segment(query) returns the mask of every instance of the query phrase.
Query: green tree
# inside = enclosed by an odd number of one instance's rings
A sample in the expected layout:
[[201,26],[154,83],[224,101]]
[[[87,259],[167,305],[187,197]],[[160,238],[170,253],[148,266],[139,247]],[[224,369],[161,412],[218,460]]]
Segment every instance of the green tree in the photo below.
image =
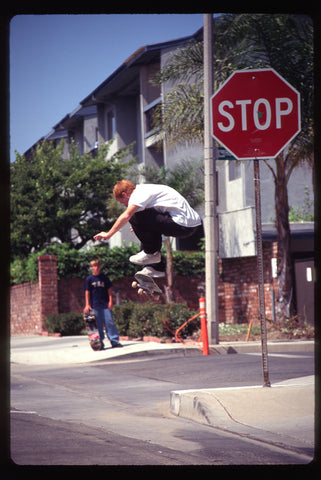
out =
[[70,155],[68,159],[63,158],[63,141],[57,147],[51,142],[44,142],[36,147],[29,161],[16,152],[16,160],[11,166],[11,247],[12,257],[21,258],[25,256],[34,249],[39,250],[55,238],[77,249],[81,248],[105,223],[109,229],[118,212],[112,200],[112,189],[117,180],[123,176],[131,162],[125,161],[130,152],[130,147],[119,150],[106,162],[106,158],[110,145],[106,144],[100,147],[95,158],[88,154],[81,155],[73,143],[70,147]]
[[[310,17],[302,15],[226,14],[216,19],[214,29],[214,55],[215,89],[236,69],[272,67],[301,93],[301,132],[284,151],[279,154],[275,161],[265,161],[270,170],[275,184],[275,203],[278,246],[278,276],[277,313],[280,321],[294,314],[293,293],[294,281],[290,249],[289,208],[287,186],[293,170],[303,161],[308,162],[313,169],[313,29]],[[163,103],[158,109],[155,119],[156,124],[161,130],[169,144],[184,141],[199,141],[203,139],[204,128],[203,123],[203,49],[202,42],[192,42],[173,54],[158,76],[158,81],[162,83],[170,82],[171,88],[164,97]]]

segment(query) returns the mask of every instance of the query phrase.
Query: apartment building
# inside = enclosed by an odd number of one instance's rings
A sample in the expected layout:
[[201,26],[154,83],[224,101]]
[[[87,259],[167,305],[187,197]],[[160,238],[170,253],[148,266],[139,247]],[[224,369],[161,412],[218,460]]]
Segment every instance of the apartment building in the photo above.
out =
[[[83,99],[75,109],[60,120],[43,139],[58,142],[63,138],[66,142],[64,154],[68,158],[68,149],[72,138],[82,153],[90,152],[94,155],[97,148],[101,143],[112,140],[109,156],[122,147],[133,144],[132,154],[141,166],[152,165],[159,168],[164,165],[169,168],[186,160],[198,160],[203,158],[203,145],[196,143],[192,145],[183,143],[169,148],[165,141],[153,127],[153,113],[169,86],[157,84],[153,79],[166,62],[170,54],[190,42],[202,40],[202,28],[192,35],[166,42],[143,46],[137,50],[129,57],[105,80]],[[224,258],[236,258],[256,255],[255,239],[253,161],[236,161],[221,146],[217,151],[218,208],[219,222],[219,257]],[[306,189],[313,193],[311,169],[303,165],[292,173],[288,186],[289,204],[295,206],[301,205]],[[272,224],[275,218],[274,203],[274,181],[268,168],[262,160],[261,170],[262,224]],[[134,239],[126,227],[110,240],[111,247]],[[34,146],[24,154],[29,155]],[[201,206],[198,213],[204,214]],[[182,243],[181,248],[189,247]],[[175,247],[180,248],[178,241]]]
[[[141,47],[128,58],[103,82],[83,99],[75,109],[59,121],[46,136],[38,140],[66,141],[64,155],[68,159],[70,140],[74,140],[81,153],[91,152],[93,156],[102,142],[112,141],[109,156],[120,148],[133,144],[132,155],[137,158],[138,166],[152,165],[159,168],[164,165],[169,168],[182,161],[203,159],[203,144],[180,144],[170,148],[166,145],[166,141],[153,127],[153,113],[169,86],[155,83],[154,76],[166,62],[170,54],[190,41],[202,40],[202,28],[193,35],[166,42]],[[245,287],[248,281],[243,273],[238,281],[233,272],[243,256],[247,266],[253,265],[253,258],[256,254],[253,166],[253,161],[236,161],[221,146],[217,151],[217,209],[219,220],[219,254],[222,271],[221,276],[225,286],[231,288],[234,296],[240,289],[245,291],[236,302],[242,302],[244,295],[248,298]],[[297,308],[312,324],[313,320],[314,248],[314,228],[312,222],[291,225],[291,250],[295,271]],[[261,174],[261,190],[263,241],[271,245],[270,251],[275,253],[276,237],[274,222],[275,216],[274,183],[270,170],[262,160],[260,164]],[[295,207],[302,206],[306,190],[312,193],[309,199],[313,200],[313,183],[311,170],[303,164],[292,173],[288,186],[289,204]],[[120,245],[125,241],[135,241],[134,235],[125,227],[110,240],[110,247]],[[276,275],[276,258],[269,258],[265,266],[269,280],[267,290],[273,291],[273,279]],[[194,245],[176,242],[173,248],[190,249]],[[226,321],[240,321],[238,312],[235,319],[229,317]],[[31,153],[35,144],[25,153],[26,159]],[[198,211],[203,216],[203,207]]]

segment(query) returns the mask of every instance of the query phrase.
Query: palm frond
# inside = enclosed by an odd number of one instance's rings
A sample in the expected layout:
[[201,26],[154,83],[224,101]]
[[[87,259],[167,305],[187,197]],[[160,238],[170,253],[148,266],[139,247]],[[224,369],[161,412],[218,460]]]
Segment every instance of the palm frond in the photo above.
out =
[[182,79],[187,82],[194,78],[194,81],[201,79],[203,75],[203,42],[195,42],[193,41],[188,43],[185,47],[179,49],[170,55],[167,61],[155,78],[158,83],[162,83],[168,81],[176,81]]
[[[215,90],[235,70],[272,67],[300,92],[302,105],[301,122],[304,138],[311,143],[313,102],[313,27],[310,17],[301,15],[277,14],[273,15],[261,14],[228,14],[220,16],[214,23],[214,66]],[[158,81],[164,84],[165,94],[162,105],[155,116],[156,124],[163,132],[169,142],[202,140],[203,136],[203,42],[191,42],[171,55],[158,76]]]
[[171,144],[182,141],[191,142],[196,140],[201,141],[203,137],[203,104],[204,102],[202,84],[192,84],[180,83],[176,87],[169,91],[164,98],[162,103],[155,112],[155,121],[156,125],[162,124],[162,128],[165,133],[167,142]]

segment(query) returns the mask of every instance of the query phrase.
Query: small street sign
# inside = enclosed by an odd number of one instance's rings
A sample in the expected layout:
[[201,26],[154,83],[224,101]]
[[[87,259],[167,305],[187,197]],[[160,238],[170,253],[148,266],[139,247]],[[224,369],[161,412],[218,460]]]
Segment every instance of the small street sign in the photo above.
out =
[[219,160],[237,160],[235,156],[234,156],[227,150],[223,147],[218,147],[217,150],[217,157],[215,157]]

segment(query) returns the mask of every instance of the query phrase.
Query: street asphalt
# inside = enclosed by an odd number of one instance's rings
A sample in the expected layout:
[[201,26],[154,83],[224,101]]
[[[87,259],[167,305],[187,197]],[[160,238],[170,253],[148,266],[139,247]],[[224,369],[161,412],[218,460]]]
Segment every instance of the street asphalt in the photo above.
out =
[[[195,390],[180,390],[172,391],[170,397],[171,412],[175,415],[259,441],[270,441],[285,447],[300,451],[313,449],[315,441],[315,377],[313,375],[279,382],[265,388],[261,385],[226,388],[210,388],[205,383],[203,388]],[[91,350],[86,336],[62,337],[27,336],[11,337],[11,362],[16,364],[39,365],[85,364],[106,362],[145,356],[181,355],[202,354],[197,346],[190,345],[132,341],[122,341],[123,348],[110,348],[97,352]],[[210,355],[222,355],[240,353],[259,355],[261,351],[261,342],[224,342],[210,347]],[[267,342],[269,355],[277,355],[279,351],[292,356],[296,352],[314,352],[314,341]]]

